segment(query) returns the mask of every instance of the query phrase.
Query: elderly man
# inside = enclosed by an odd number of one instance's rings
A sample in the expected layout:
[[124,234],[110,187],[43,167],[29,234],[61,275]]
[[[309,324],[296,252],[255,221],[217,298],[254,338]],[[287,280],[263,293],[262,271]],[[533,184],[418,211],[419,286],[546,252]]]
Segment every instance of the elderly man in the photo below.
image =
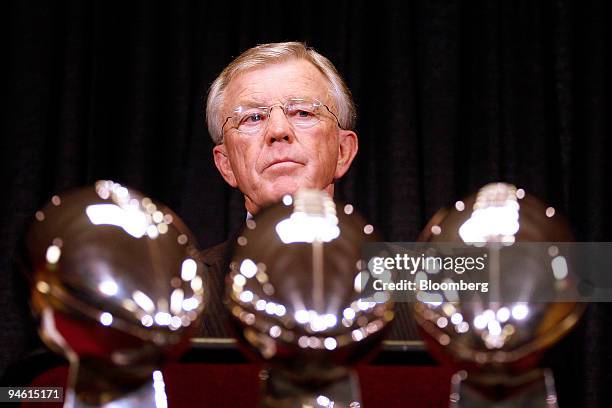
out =
[[[247,213],[252,214],[302,187],[324,190],[333,196],[335,182],[347,172],[358,150],[358,139],[354,131],[355,109],[349,90],[333,65],[327,58],[297,42],[287,42],[260,45],[247,50],[227,66],[213,83],[208,94],[206,113],[208,128],[215,144],[213,151],[216,167],[227,183],[243,192]],[[226,272],[230,245],[226,242],[203,252],[204,261],[212,272],[215,289],[203,334],[210,336],[222,336],[226,333],[220,320],[212,317],[223,313],[221,299],[223,291],[223,279]]]

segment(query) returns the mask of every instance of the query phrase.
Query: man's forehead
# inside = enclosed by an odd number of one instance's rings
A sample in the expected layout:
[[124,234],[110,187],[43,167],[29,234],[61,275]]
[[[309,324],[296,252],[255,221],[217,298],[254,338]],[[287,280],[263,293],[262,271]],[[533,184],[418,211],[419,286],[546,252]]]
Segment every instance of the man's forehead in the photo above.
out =
[[226,89],[226,107],[244,104],[259,104],[263,106],[293,97],[325,98],[329,90],[329,84],[316,67],[306,60],[289,60],[254,68],[241,73],[232,79]]

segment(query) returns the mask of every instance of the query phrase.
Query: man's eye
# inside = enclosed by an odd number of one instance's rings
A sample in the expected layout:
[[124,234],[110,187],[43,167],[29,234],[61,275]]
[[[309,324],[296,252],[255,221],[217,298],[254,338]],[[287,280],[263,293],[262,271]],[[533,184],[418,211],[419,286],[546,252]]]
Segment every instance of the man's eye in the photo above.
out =
[[265,119],[264,115],[260,113],[254,113],[244,117],[242,121],[243,124],[252,124],[257,123]]
[[304,110],[299,110],[297,113],[298,116],[304,118],[306,118],[312,116],[312,113]]
[[288,115],[295,117],[295,118],[304,119],[312,118],[314,115],[314,113],[308,110],[300,109],[292,109],[288,111]]

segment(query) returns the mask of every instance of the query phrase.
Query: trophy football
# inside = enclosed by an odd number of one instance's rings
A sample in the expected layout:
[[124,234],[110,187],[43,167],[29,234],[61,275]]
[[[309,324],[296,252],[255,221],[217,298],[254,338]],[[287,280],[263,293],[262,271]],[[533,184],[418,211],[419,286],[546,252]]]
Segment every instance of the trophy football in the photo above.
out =
[[382,339],[394,315],[392,302],[386,292],[368,293],[362,286],[363,274],[367,274],[367,265],[361,258],[361,245],[374,241],[373,227],[358,216],[350,204],[339,206],[324,192],[316,190],[299,190],[294,196],[286,195],[281,203],[265,209],[247,222],[236,242],[227,283],[227,304],[240,339],[247,348],[266,363],[260,377],[262,381],[260,403],[261,407],[359,407],[361,403],[357,376],[351,368],[352,364],[365,357]]
[[51,349],[65,356],[70,364],[67,388],[64,407],[166,407],[167,403],[160,366],[167,360],[178,356],[188,345],[188,339],[199,321],[207,298],[204,268],[198,259],[194,238],[176,214],[164,206],[138,192],[111,181],[99,181],[93,186],[54,196],[46,206],[37,212],[25,239],[30,268],[26,272],[30,281],[32,306],[39,323],[39,335]]
[[[555,210],[510,184],[492,183],[481,188],[478,193],[456,203],[453,209],[437,212],[424,230],[418,240],[442,251],[446,243],[456,244],[468,252],[476,250],[484,254],[487,265],[479,277],[488,284],[486,292],[445,290],[421,291],[415,303],[415,317],[428,347],[436,358],[455,365],[460,370],[452,377],[450,407],[488,407],[501,408],[558,407],[552,372],[539,366],[542,355],[577,323],[585,307],[575,298],[576,281],[571,273],[571,253],[564,253],[563,244],[572,241],[572,235],[566,223]],[[458,278],[434,270],[420,272],[420,279],[447,284]],[[478,275],[466,273],[460,279],[478,280]]]

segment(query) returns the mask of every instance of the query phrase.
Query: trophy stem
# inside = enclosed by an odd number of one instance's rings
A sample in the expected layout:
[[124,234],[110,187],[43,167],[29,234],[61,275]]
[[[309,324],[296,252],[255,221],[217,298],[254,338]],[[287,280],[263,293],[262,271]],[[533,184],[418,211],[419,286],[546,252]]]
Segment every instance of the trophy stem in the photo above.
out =
[[478,382],[478,379],[470,379],[466,371],[460,371],[454,374],[451,380],[450,408],[475,408],[479,407],[502,408],[558,408],[553,374],[550,369],[536,369],[518,376],[502,378],[494,384],[485,385]]
[[336,380],[320,385],[315,385],[309,382],[298,383],[293,379],[284,370],[276,368],[265,368],[260,372],[261,386],[260,408],[289,408],[307,406],[313,407],[358,408],[362,407],[358,376],[354,370],[346,370],[345,374]]

